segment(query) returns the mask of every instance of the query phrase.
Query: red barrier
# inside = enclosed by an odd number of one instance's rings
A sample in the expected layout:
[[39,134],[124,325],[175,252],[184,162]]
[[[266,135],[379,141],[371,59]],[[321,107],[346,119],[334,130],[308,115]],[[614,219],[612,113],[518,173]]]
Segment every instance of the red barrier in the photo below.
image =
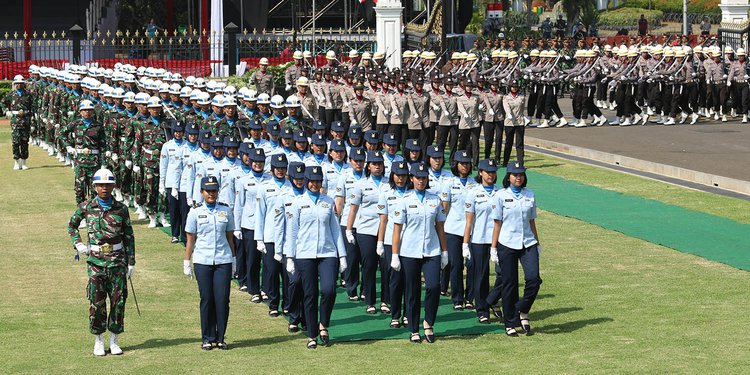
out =
[[53,60],[33,60],[14,62],[0,62],[0,79],[7,80],[11,79],[16,75],[20,74],[26,78],[30,77],[28,70],[30,65],[36,65],[40,67],[45,66],[57,69],[62,69],[68,60]]
[[[240,61],[247,63],[247,70],[252,69],[258,66],[259,64],[260,57],[252,57],[250,58],[241,58]],[[269,65],[281,65],[294,60],[292,58],[272,57],[266,57],[269,61]],[[325,55],[321,54],[316,56],[315,62],[313,62],[313,65],[318,66],[323,66],[327,63]],[[344,62],[349,60],[347,55],[343,55],[337,57],[340,62]]]
[[168,69],[171,72],[180,74],[184,77],[188,76],[203,77],[210,76],[212,72],[211,64],[222,64],[222,60],[165,60],[143,59],[114,58],[91,60],[88,63],[97,63],[99,67],[109,68],[113,68],[116,63],[136,65],[136,67],[143,66]]

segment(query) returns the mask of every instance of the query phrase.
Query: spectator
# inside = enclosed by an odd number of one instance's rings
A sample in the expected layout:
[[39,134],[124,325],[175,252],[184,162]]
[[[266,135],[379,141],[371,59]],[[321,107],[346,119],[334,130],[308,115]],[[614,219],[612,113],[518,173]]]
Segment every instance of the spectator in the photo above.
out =
[[158,27],[155,23],[153,18],[152,18],[146,28],[147,33],[150,38],[152,38],[156,36],[156,32],[157,32],[159,28]]
[[598,30],[597,21],[595,20],[594,19],[589,27],[589,33],[588,33],[590,37],[598,37]]
[[559,15],[555,25],[556,29],[556,33],[557,37],[564,37],[567,26],[567,22],[566,21],[563,17],[563,15]]
[[542,24],[540,27],[541,30],[544,38],[549,38],[551,37],[552,29],[552,24],[550,20],[550,17],[546,17],[546,19]]
[[644,36],[647,34],[648,30],[648,22],[644,14],[641,14],[639,21],[639,36]]
[[288,43],[285,48],[281,53],[280,55],[281,61],[285,61],[284,62],[293,60],[292,59],[293,53],[293,48],[292,43]]
[[700,25],[701,35],[710,35],[710,33],[712,25],[707,16],[704,16],[702,21]]

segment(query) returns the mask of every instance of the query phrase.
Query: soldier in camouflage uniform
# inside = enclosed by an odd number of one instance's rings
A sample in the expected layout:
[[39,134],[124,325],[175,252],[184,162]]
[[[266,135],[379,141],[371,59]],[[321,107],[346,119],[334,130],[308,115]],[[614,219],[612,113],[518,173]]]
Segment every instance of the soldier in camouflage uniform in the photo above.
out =
[[148,101],[147,106],[150,116],[136,132],[136,140],[134,150],[136,157],[140,159],[143,170],[143,192],[145,212],[149,218],[149,228],[155,228],[157,224],[157,216],[163,227],[170,227],[169,223],[163,215],[166,208],[164,198],[159,193],[159,169],[160,153],[163,145],[167,140],[168,121],[162,113],[162,103],[158,97],[151,97]]
[[[87,255],[88,280],[87,293],[90,304],[89,311],[89,331],[95,335],[94,355],[101,356],[105,355],[104,344],[102,336],[106,329],[110,331],[110,353],[114,355],[123,354],[117,338],[124,330],[124,318],[127,289],[126,279],[132,276],[135,263],[135,243],[127,206],[113,199],[111,193],[116,179],[108,169],[100,169],[93,177],[96,198],[80,202],[68,225],[68,233],[76,250],[76,259],[80,254]],[[84,243],[78,229],[80,223],[85,223],[89,239]],[[110,312],[107,317],[107,297],[109,297]]]
[[139,220],[147,218],[144,210],[145,200],[145,195],[143,187],[143,183],[142,162],[140,157],[141,153],[140,149],[137,143],[137,135],[142,131],[149,119],[149,112],[147,107],[147,103],[150,96],[146,93],[137,93],[134,99],[137,108],[137,112],[131,119],[129,126],[132,132],[130,151],[127,156],[133,159],[125,161],[126,168],[132,169],[132,194],[134,198],[134,204]]
[[14,88],[5,98],[7,104],[4,106],[6,111],[6,117],[10,116],[11,120],[12,136],[12,150],[14,162],[13,170],[25,170],[29,168],[25,165],[29,155],[28,147],[31,129],[31,118],[34,110],[32,94],[25,89],[26,83],[21,75],[16,75],[13,80]]
[[88,100],[83,100],[80,105],[80,110],[81,118],[71,123],[67,128],[69,139],[66,141],[68,145],[67,150],[68,155],[74,156],[75,193],[77,204],[82,202],[92,193],[86,190],[90,188],[93,176],[96,171],[104,162],[103,157],[106,150],[105,134],[102,124],[96,121],[93,114],[94,108],[93,103]]

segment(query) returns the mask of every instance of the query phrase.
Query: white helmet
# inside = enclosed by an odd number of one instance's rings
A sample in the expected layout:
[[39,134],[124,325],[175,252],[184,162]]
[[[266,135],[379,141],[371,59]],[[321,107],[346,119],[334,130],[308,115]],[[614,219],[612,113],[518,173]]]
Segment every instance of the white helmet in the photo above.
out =
[[155,96],[148,98],[147,107],[150,108],[160,108],[162,107],[162,103],[160,98],[156,96]]
[[235,86],[230,85],[226,87],[225,87],[223,91],[223,93],[225,96],[230,95],[235,95],[237,91],[235,87]]
[[126,102],[134,103],[136,94],[133,92],[128,92],[126,93],[125,93],[123,101]]
[[258,100],[257,93],[255,90],[249,89],[251,90],[247,90],[243,95],[243,99],[246,101],[252,101],[250,102],[256,101]]
[[261,93],[261,94],[257,96],[257,104],[270,104],[270,96],[266,93]]
[[196,78],[194,82],[194,87],[197,88],[202,89],[206,87],[206,84],[204,79],[202,78]]
[[94,108],[94,107],[93,103],[89,100],[82,100],[78,109],[81,110],[93,110]]
[[158,92],[161,93],[169,93],[170,91],[170,85],[167,83],[161,83],[158,87]]
[[135,83],[135,76],[132,74],[129,73],[125,75],[124,82],[127,83]]
[[100,168],[102,169],[97,170],[93,176],[92,181],[93,184],[115,184],[115,177],[110,170],[105,168]]
[[326,52],[326,59],[332,60],[336,58],[336,55],[334,51],[330,50]]
[[199,89],[193,89],[190,93],[190,100],[199,100],[200,96],[203,92]]
[[212,106],[216,105],[215,106],[223,107],[224,97],[222,94],[218,94],[212,99],[211,104]]
[[309,84],[309,79],[306,77],[302,76],[297,79],[296,84],[298,86],[308,86]]
[[301,103],[299,99],[296,95],[291,95],[286,99],[285,106],[288,108],[293,108],[300,107]]
[[184,97],[190,97],[192,92],[192,88],[186,86],[182,88],[181,89],[179,95],[181,98]]
[[169,93],[172,94],[176,95],[180,95],[181,86],[179,84],[175,83],[173,83],[173,84],[169,86]]
[[232,96],[225,96],[223,100],[221,105],[222,107],[231,106],[236,106],[237,104],[234,97]]
[[25,83],[25,81],[22,75],[15,75],[13,79],[13,83],[16,84],[21,84]]
[[120,99],[124,98],[125,94],[125,92],[123,88],[119,88],[119,87],[112,90],[112,97],[116,99]]
[[270,103],[270,107],[273,108],[284,108],[284,99],[281,95],[275,95],[271,98]]
[[195,83],[196,79],[195,77],[191,75],[185,78],[185,83],[187,86],[191,86]]
[[302,59],[303,57],[303,52],[298,50],[293,53],[293,59]]
[[359,54],[357,50],[353,49],[349,51],[349,57],[350,59],[359,57]]
[[198,97],[198,99],[197,104],[202,105],[207,105],[211,104],[211,97],[209,93],[205,92],[201,92]]
[[259,64],[260,65],[268,65],[269,63],[268,59],[264,57],[260,59]]
[[140,104],[147,105],[150,97],[147,93],[142,92],[135,95],[134,101],[136,104]]

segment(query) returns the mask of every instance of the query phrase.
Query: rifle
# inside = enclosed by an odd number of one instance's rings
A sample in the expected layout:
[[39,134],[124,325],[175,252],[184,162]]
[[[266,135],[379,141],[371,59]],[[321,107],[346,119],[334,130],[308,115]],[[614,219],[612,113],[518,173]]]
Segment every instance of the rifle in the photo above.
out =
[[447,51],[448,50],[446,50],[439,56],[438,57],[433,65],[426,71],[425,72],[425,76],[429,76],[429,74],[440,62]]
[[133,293],[133,298],[136,306],[139,317],[141,316],[141,314],[137,300],[136,294],[134,290],[134,287],[132,282],[132,278],[128,277],[129,282],[130,280],[132,295]]
[[470,74],[473,69],[474,69],[476,65],[479,61],[479,59],[478,57],[470,67],[469,67],[468,71],[466,70],[462,70],[458,73],[463,74]]

